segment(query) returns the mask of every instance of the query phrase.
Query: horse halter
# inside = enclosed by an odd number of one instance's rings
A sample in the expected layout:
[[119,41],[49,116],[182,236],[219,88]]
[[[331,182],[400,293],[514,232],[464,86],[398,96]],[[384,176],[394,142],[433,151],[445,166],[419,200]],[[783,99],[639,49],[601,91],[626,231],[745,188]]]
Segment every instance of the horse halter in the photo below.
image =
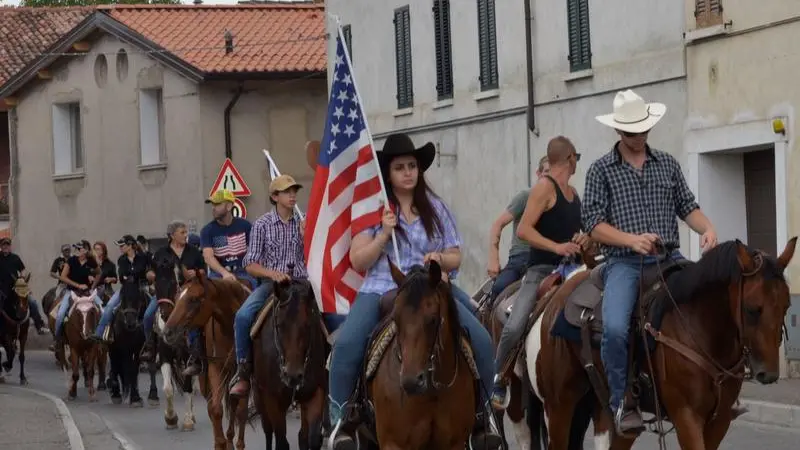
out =
[[[278,311],[283,307],[287,306],[291,299],[290,297],[285,300],[277,302],[276,307],[272,314],[272,322],[273,338],[278,358],[280,374],[280,379],[285,386],[297,392],[303,387],[304,381],[293,387],[288,372],[284,351],[280,341],[281,336],[278,325]],[[302,373],[305,374],[311,357],[312,341],[310,340],[307,345],[303,363]],[[316,316],[316,312],[311,313]],[[314,317],[311,322],[314,323]]]
[[[456,363],[451,379],[446,383],[439,383],[436,378],[437,369],[441,354],[444,346],[442,342],[442,330],[444,323],[444,317],[441,313],[441,297],[440,299],[440,316],[435,331],[431,345],[428,352],[427,362],[424,371],[429,384],[436,390],[442,390],[451,387],[454,383],[458,375],[459,367],[458,342],[454,342],[454,359]],[[396,356],[402,367],[403,362],[402,357],[402,346],[398,340],[395,350]],[[406,286],[405,282],[403,286],[399,286],[396,294],[398,297]],[[412,277],[419,276],[423,276],[420,272],[412,275]]]

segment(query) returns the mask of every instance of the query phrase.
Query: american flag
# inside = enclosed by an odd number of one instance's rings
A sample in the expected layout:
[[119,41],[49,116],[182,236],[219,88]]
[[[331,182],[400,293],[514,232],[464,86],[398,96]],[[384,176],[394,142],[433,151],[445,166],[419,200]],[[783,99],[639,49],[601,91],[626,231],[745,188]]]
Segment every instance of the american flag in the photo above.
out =
[[383,197],[380,173],[360,100],[354,85],[349,56],[344,49],[341,28],[338,33],[332,84],[324,133],[320,148],[319,159],[311,189],[304,242],[305,257],[310,280],[321,310],[328,313],[347,314],[359,288],[363,281],[364,274],[353,269],[349,257],[351,238],[365,229],[380,223]]
[[246,233],[240,233],[235,235],[225,236],[215,236],[212,240],[212,244],[214,248],[214,255],[218,258],[242,256],[246,253],[247,249]]

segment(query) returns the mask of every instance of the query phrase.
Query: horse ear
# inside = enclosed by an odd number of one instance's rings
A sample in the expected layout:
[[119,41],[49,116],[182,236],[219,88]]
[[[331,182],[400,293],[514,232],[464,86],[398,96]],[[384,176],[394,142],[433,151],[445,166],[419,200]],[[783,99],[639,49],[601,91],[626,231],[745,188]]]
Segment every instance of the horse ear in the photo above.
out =
[[389,265],[392,277],[397,286],[400,286],[405,278],[405,274],[402,273],[399,268],[392,263],[391,259],[387,256],[387,261]]
[[429,280],[431,286],[434,287],[438,285],[442,280],[442,269],[438,262],[434,260],[430,260],[428,264],[428,268]]
[[737,239],[737,258],[741,267],[744,272],[752,270],[753,260],[747,248],[747,246]]
[[782,270],[786,268],[790,262],[792,258],[794,253],[797,240],[796,236],[790,239],[787,243],[786,246],[781,254],[778,258],[778,265]]

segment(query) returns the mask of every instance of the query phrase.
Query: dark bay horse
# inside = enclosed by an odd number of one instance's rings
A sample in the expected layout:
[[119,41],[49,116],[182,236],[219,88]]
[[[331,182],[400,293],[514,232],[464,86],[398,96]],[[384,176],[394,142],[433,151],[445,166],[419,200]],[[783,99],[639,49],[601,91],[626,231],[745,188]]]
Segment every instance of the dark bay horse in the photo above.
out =
[[95,401],[94,373],[98,349],[98,345],[90,338],[96,328],[101,313],[94,301],[96,291],[91,289],[85,297],[73,291],[70,292],[72,304],[66,318],[66,322],[63,329],[65,346],[69,348],[70,355],[69,362],[65,359],[65,347],[55,348],[59,361],[62,361],[62,369],[66,372],[68,364],[71,369],[72,374],[68,397],[71,401],[77,397],[77,383],[80,377],[80,367],[84,368],[85,385],[88,389],[89,401]]
[[0,299],[1,306],[0,312],[0,346],[4,351],[6,359],[4,363],[1,356],[2,368],[0,374],[0,381],[4,380],[3,370],[6,375],[10,375],[13,368],[13,361],[17,351],[20,368],[20,385],[27,385],[27,379],[24,371],[25,357],[25,348],[29,329],[30,317],[28,298],[30,291],[28,284],[30,274],[27,278],[17,277],[9,297]]
[[375,428],[379,447],[388,450],[435,449],[463,450],[469,440],[475,422],[476,382],[462,350],[462,337],[457,308],[449,283],[442,281],[442,269],[434,260],[426,267],[414,266],[406,276],[390,262],[392,277],[399,288],[390,314],[382,325],[395,332],[385,351],[372,380],[367,382],[368,396],[374,406]]
[[111,365],[108,384],[113,404],[121,404],[124,396],[128,396],[130,407],[142,407],[143,403],[138,388],[138,374],[140,355],[144,342],[142,319],[148,300],[138,283],[122,283],[120,294],[120,302],[113,319],[113,340],[109,345],[109,354]]
[[[784,331],[784,319],[790,305],[789,289],[783,273],[793,257],[797,237],[789,240],[780,256],[776,258],[749,248],[738,240],[725,242],[710,250],[696,263],[684,262],[677,265],[661,262],[662,267],[644,268],[639,302],[631,328],[631,348],[628,398],[634,383],[642,410],[674,423],[681,448],[691,450],[714,450],[718,448],[735,416],[733,408],[740,392],[746,365],[759,383],[768,384],[777,381],[779,374],[779,350]],[[620,436],[615,433],[610,412],[607,407],[607,385],[596,343],[601,329],[599,295],[603,267],[575,275],[556,290],[526,340],[528,374],[534,391],[543,404],[544,418],[552,450],[580,448],[590,417],[595,424],[595,448],[630,449],[637,436]],[[575,316],[583,319],[582,328],[574,327]],[[592,347],[579,336],[591,334]],[[584,432],[575,432],[576,423]]]
[[300,405],[301,415],[301,427],[298,435],[299,449],[304,450],[319,450],[322,446],[322,420],[327,398],[327,375],[325,363],[329,350],[319,311],[311,285],[305,280],[293,280],[286,283],[274,283],[274,296],[270,299],[269,312],[262,327],[253,338],[254,369],[253,392],[257,411],[260,416],[267,442],[266,449],[272,449],[272,437],[274,433],[276,450],[286,450],[290,449],[286,434],[286,415],[289,408],[295,403]]
[[[233,322],[236,313],[251,292],[240,282],[207,278],[202,270],[196,276],[182,286],[172,311],[163,329],[163,338],[168,345],[175,346],[181,344],[185,339],[185,334],[189,327],[204,329],[207,369],[205,375],[200,380],[200,387],[207,401],[208,413],[213,429],[215,450],[224,450],[232,446],[235,435],[234,421],[238,424],[237,450],[245,449],[244,435],[248,417],[248,408],[247,401],[240,401],[228,395],[228,385],[235,371],[235,363]],[[223,434],[222,421],[225,412],[229,420],[227,432]]]
[[[175,388],[177,387],[186,397],[186,406],[181,427],[182,431],[193,431],[196,423],[196,419],[193,408],[193,398],[195,391],[200,391],[199,382],[199,377],[183,377],[181,373],[189,356],[189,351],[185,340],[181,340],[174,346],[168,344],[162,339],[157,339],[153,359],[154,363],[149,365],[150,385],[148,399],[151,406],[157,406],[159,402],[155,373],[160,369],[162,376],[164,394],[166,398],[166,407],[164,413],[164,417],[167,429],[174,429],[178,427],[178,417],[174,407]],[[154,258],[155,281],[154,286],[158,305],[157,314],[153,329],[157,336],[162,336],[165,325],[174,309],[178,291],[178,281],[172,259],[168,258],[161,260]]]

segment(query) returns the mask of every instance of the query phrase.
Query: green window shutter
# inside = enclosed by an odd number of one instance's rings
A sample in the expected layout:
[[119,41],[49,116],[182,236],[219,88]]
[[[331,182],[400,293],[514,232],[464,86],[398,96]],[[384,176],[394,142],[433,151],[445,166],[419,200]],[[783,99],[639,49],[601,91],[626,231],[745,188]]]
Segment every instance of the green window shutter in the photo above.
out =
[[498,63],[496,29],[495,6],[495,0],[478,0],[478,26],[479,42],[480,74],[479,79],[482,92],[483,91],[499,88]]
[[397,89],[397,109],[409,108],[413,106],[413,91],[412,62],[410,28],[410,15],[409,6],[405,6],[394,10],[395,41],[396,61]]
[[568,25],[569,53],[568,57],[570,64],[570,72],[591,69],[591,51],[588,0],[567,0]]
[[352,46],[351,25],[348,24],[342,27],[342,32],[344,39],[344,43],[346,47],[352,63],[353,59]]
[[450,19],[449,0],[433,0],[433,7],[434,32],[435,42],[436,71],[437,83],[436,88],[438,100],[449,99],[453,97],[453,77],[452,60],[451,37]]

